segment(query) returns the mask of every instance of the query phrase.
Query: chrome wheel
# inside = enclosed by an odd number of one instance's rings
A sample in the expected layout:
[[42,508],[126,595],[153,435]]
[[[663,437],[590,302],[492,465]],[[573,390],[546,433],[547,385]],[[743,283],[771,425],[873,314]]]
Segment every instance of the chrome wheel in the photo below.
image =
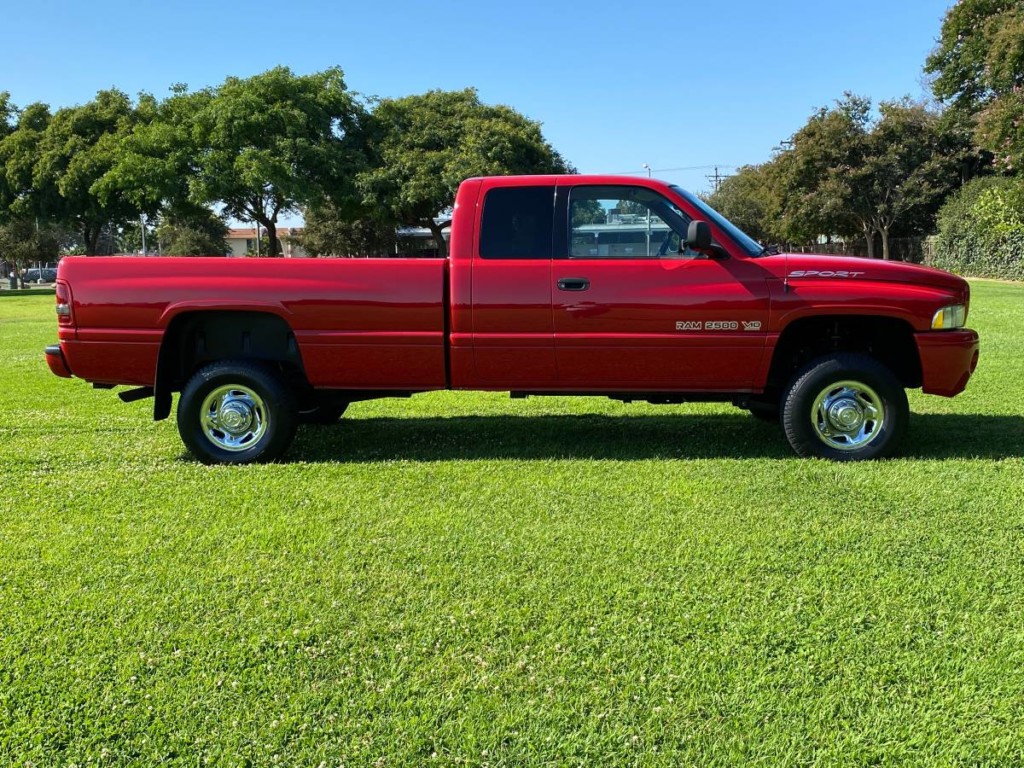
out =
[[817,395],[811,409],[811,420],[816,436],[829,447],[842,451],[852,451],[861,449],[868,445],[880,435],[885,425],[885,408],[881,398],[874,389],[860,382],[850,380],[831,384]]
[[202,430],[207,439],[217,447],[226,451],[236,452],[248,450],[259,442],[266,432],[270,423],[269,413],[263,400],[253,389],[238,385],[228,385],[216,388],[204,399],[200,411],[200,419]]

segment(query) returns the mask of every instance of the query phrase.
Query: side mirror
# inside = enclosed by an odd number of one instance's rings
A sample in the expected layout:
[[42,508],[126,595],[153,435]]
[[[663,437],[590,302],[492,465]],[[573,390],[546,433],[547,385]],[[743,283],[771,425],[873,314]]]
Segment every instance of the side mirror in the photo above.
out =
[[685,245],[693,250],[702,251],[706,251],[710,249],[712,245],[712,236],[710,226],[706,221],[698,220],[694,220],[689,223]]

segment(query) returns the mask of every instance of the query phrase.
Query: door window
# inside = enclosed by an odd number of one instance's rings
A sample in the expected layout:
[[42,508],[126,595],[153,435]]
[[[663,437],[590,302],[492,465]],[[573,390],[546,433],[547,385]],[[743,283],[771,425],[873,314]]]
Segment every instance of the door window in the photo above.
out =
[[693,258],[700,255],[682,246],[690,219],[673,203],[653,190],[629,186],[582,186],[571,189],[569,203],[570,258],[622,259],[659,258]]

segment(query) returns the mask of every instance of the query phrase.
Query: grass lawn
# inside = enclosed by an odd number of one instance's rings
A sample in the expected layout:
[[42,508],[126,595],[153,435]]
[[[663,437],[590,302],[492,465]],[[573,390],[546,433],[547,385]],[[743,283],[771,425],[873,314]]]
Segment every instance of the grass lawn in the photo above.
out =
[[779,430],[726,405],[661,407],[567,398],[512,401],[500,394],[446,393],[354,405],[338,427],[301,431],[285,465],[206,468],[185,455],[172,420],[153,424],[150,401],[122,405],[113,394],[50,375],[41,350],[57,338],[52,296],[0,298],[0,765],[766,765],[1022,765],[1024,743],[1024,285],[975,281],[970,325],[982,333],[982,362],[966,393],[953,400],[911,394],[911,431],[899,459],[850,465],[795,459]]

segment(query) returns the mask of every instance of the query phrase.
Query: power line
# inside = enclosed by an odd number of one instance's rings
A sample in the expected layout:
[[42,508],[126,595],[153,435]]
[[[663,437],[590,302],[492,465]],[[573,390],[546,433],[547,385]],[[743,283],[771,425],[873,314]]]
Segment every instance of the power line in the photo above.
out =
[[[707,165],[683,167],[670,168],[650,169],[652,173],[676,172],[683,171],[710,170],[718,168],[725,169],[735,169],[737,166],[718,164],[720,165]],[[648,173],[648,169],[644,169],[639,171],[627,171],[614,173],[609,175],[642,175]]]

